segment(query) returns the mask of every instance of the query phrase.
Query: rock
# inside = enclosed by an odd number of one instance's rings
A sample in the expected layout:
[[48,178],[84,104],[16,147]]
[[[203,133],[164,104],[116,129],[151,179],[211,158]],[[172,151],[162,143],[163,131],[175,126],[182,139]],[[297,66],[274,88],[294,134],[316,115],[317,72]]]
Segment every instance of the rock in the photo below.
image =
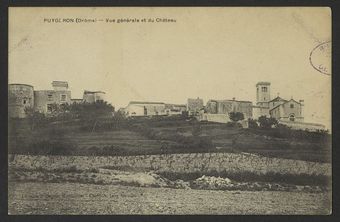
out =
[[232,182],[229,178],[213,177],[203,175],[202,177],[196,179],[193,183],[195,185],[199,188],[204,189],[221,189],[229,186],[231,183]]

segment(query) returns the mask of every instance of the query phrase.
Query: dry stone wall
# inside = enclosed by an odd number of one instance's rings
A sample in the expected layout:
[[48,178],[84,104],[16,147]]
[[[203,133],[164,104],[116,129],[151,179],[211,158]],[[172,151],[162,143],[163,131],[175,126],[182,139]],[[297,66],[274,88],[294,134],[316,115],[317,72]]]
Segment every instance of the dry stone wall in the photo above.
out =
[[10,164],[16,167],[20,167],[28,169],[32,169],[43,168],[49,170],[74,167],[78,169],[90,169],[104,167],[128,167],[149,170],[156,170],[162,172],[176,172],[180,173],[193,172],[199,172],[203,173],[212,171],[234,173],[246,173],[265,174],[269,173],[298,175],[302,174],[311,175],[320,175],[331,176],[331,164],[327,163],[321,163],[296,160],[274,158],[270,158],[249,154],[217,153],[198,153],[194,154],[178,154],[156,155],[122,156],[41,156],[15,155]]

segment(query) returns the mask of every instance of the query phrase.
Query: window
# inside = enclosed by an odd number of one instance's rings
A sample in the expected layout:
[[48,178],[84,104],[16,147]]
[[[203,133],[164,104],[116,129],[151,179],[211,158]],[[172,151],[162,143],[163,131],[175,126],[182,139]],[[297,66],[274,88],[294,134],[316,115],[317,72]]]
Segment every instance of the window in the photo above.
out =
[[23,104],[27,104],[25,103],[27,102],[25,98],[23,101]]
[[48,96],[48,100],[51,101],[53,100],[53,95],[51,94],[46,95]]
[[262,88],[262,92],[267,92],[267,87],[262,87],[261,90]]
[[47,104],[47,112],[52,112],[52,104]]
[[294,114],[290,114],[289,119],[290,121],[294,121],[295,119],[295,118]]
[[290,104],[290,108],[294,108],[294,104]]
[[61,101],[66,101],[66,95],[62,94],[64,95],[61,95]]

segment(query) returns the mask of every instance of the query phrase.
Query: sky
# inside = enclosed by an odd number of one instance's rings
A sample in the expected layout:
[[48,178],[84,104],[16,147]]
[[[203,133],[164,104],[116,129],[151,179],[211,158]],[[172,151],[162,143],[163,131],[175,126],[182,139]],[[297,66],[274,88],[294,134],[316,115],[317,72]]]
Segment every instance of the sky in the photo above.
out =
[[[23,83],[33,85],[36,90],[51,89],[51,81],[56,80],[68,81],[73,98],[82,98],[83,90],[101,90],[106,92],[106,99],[117,108],[126,106],[129,101],[152,101],[185,104],[188,98],[202,97],[205,103],[210,99],[227,99],[248,100],[256,103],[256,83],[260,81],[271,81],[271,98],[279,96],[286,99],[304,100],[305,121],[324,124],[329,130],[331,126],[331,75],[326,75],[313,68],[309,59],[312,50],[320,44],[331,41],[331,9],[324,7],[241,8],[237,7],[155,8],[146,7],[132,8],[20,8],[9,9],[9,83]],[[97,19],[97,22],[86,23],[66,22],[47,22],[53,19],[69,19]],[[140,22],[107,23],[105,19],[135,19],[139,18]],[[177,20],[175,22],[155,22],[156,18]],[[141,22],[143,18],[155,20],[154,22]]]

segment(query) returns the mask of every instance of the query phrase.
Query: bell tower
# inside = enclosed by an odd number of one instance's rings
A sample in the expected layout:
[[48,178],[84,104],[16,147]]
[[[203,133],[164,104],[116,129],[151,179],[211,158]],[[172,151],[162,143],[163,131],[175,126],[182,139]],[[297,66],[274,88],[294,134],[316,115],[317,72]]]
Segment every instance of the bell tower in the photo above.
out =
[[257,105],[262,105],[263,103],[267,103],[269,102],[271,98],[270,97],[270,82],[259,82],[256,84],[257,96]]

